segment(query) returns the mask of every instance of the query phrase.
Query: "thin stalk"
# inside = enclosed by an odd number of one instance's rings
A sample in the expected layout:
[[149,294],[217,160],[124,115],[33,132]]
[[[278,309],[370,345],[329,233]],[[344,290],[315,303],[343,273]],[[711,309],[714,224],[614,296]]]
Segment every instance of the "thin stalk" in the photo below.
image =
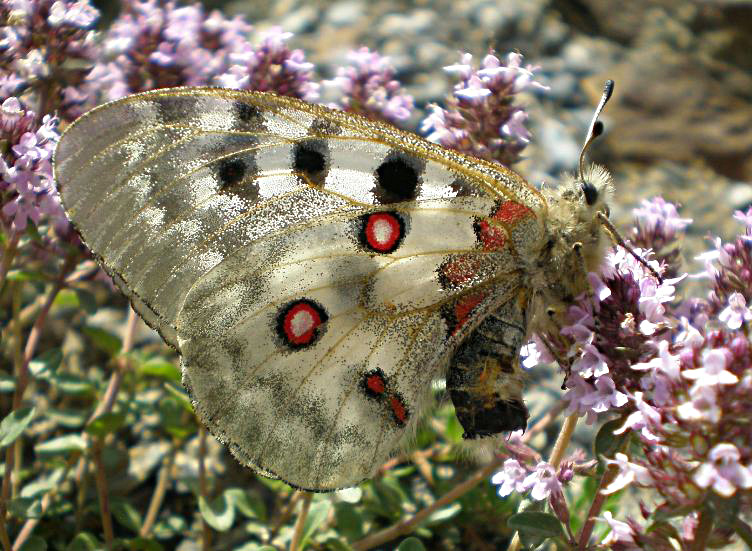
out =
[[578,536],[578,545],[577,550],[584,551],[587,547],[595,524],[596,518],[599,514],[608,497],[602,491],[609,485],[610,485],[619,473],[619,468],[612,466],[607,467],[602,476],[590,507],[587,514],[585,522]]
[[145,518],[139,533],[141,537],[149,537],[155,523],[166,493],[169,481],[171,480],[175,457],[177,450],[177,444],[174,443],[164,460],[158,476],[158,480],[150,501]]
[[290,551],[298,551],[302,539],[304,526],[309,510],[313,494],[310,492],[300,492],[303,494],[302,499],[301,511],[297,517],[290,546]]
[[[207,430],[204,425],[200,425],[199,430],[199,444],[198,465],[199,493],[207,503],[209,499],[208,492],[208,483],[206,475],[205,459],[207,451],[206,441],[207,439]],[[202,528],[202,551],[211,551],[211,543],[212,537],[211,528],[202,516],[201,518]]]
[[93,448],[92,452],[95,468],[95,476],[100,508],[100,513],[106,549],[111,549],[114,541],[114,532],[110,507],[107,477],[102,459],[102,446],[103,442],[101,438],[98,438]]
[[12,236],[8,242],[3,253],[2,260],[0,263],[0,293],[2,292],[6,280],[7,274],[18,250],[18,244],[21,236],[16,232],[13,232]]
[[[559,466],[566,450],[570,442],[579,417],[577,413],[573,413],[566,418],[555,443],[550,457],[548,461],[556,470]],[[517,551],[521,543],[519,533],[515,533],[509,546],[507,551]]]

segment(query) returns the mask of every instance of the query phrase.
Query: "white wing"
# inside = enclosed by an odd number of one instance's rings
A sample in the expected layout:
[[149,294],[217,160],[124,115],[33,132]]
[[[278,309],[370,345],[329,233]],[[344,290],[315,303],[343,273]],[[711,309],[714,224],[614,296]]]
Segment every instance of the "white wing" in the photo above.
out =
[[62,137],[55,158],[56,176],[68,215],[84,239],[143,317],[182,354],[184,381],[204,422],[246,464],[305,489],[326,490],[352,485],[369,476],[391,453],[416,420],[431,380],[439,373],[452,349],[486,314],[508,300],[520,285],[518,267],[522,256],[537,253],[543,234],[544,204],[538,193],[508,169],[450,152],[407,133],[359,117],[268,94],[214,89],[173,89],[140,94],[99,107],[77,121]]

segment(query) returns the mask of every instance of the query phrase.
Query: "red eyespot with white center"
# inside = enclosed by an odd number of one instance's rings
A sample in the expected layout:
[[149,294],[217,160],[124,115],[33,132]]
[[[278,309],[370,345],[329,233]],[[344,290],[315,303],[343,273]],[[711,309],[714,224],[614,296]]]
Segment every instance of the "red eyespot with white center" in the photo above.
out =
[[361,219],[361,229],[359,237],[359,241],[363,247],[369,250],[380,253],[390,253],[395,251],[400,245],[405,233],[405,224],[403,218],[398,214],[394,212],[379,212],[366,215]]
[[284,343],[293,348],[302,348],[313,344],[323,333],[325,323],[328,319],[328,315],[322,306],[309,299],[300,299],[287,304],[279,312],[277,316],[277,333]]

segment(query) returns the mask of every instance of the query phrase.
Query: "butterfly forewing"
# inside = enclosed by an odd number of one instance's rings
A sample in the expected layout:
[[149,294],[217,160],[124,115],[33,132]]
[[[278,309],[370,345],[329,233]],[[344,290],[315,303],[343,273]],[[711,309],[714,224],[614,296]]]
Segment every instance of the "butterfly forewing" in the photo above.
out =
[[542,240],[545,204],[537,192],[510,170],[454,153],[380,123],[269,94],[213,89],[173,89],[132,96],[97,108],[77,121],[63,136],[55,156],[56,176],[68,215],[86,242],[146,320],[182,354],[184,379],[203,422],[246,464],[304,489],[327,490],[352,485],[369,476],[394,450],[415,423],[432,379],[439,376],[455,346],[489,314],[519,295],[523,288],[518,268],[523,257],[536,254]]

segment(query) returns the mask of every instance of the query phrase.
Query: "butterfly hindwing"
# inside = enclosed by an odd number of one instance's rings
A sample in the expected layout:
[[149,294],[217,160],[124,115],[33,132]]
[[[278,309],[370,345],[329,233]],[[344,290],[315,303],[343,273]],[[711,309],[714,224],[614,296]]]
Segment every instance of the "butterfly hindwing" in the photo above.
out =
[[536,252],[543,235],[542,214],[546,205],[538,194],[510,170],[454,153],[380,123],[269,94],[213,89],[173,89],[140,94],[102,106],[81,118],[65,133],[56,152],[55,169],[65,207],[76,228],[138,310],[182,356],[184,379],[202,420],[227,444],[242,462],[304,489],[327,490],[352,485],[371,475],[413,428],[433,378],[439,376],[455,348],[484,318],[520,295],[519,259]]

